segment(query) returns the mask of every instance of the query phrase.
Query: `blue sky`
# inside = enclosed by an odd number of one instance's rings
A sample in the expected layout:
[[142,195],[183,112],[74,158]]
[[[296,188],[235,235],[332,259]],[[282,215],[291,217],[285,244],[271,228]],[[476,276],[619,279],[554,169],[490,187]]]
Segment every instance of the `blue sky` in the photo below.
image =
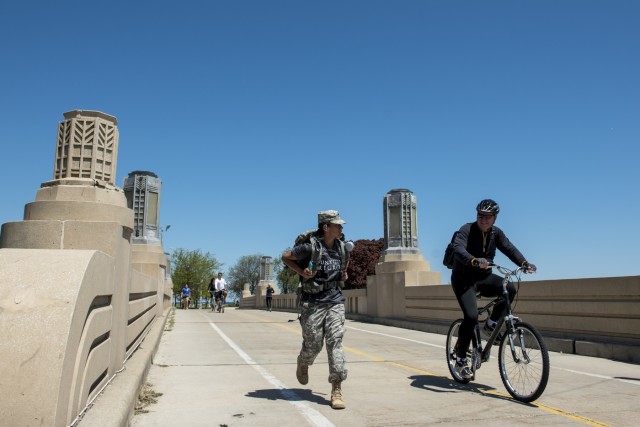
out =
[[165,249],[184,248],[212,252],[228,269],[243,255],[259,254],[278,257],[299,232],[314,227],[318,210],[337,209],[346,220],[345,233],[351,239],[376,239],[383,236],[383,197],[396,187],[409,189],[417,196],[419,247],[433,270],[442,272],[445,283],[450,277],[440,260],[453,231],[475,219],[475,204],[487,196],[500,202],[502,211],[496,223],[540,271],[528,280],[640,275],[638,167],[640,132],[640,3],[636,1],[259,1],[190,1],[176,2],[3,2],[0,6],[0,117],[2,150],[0,223],[22,220],[24,205],[32,201],[41,183],[52,178],[56,130],[64,112],[75,109],[98,110],[117,117],[120,134],[117,185],[133,170],[151,170],[163,180],[161,222],[172,226],[165,236]]

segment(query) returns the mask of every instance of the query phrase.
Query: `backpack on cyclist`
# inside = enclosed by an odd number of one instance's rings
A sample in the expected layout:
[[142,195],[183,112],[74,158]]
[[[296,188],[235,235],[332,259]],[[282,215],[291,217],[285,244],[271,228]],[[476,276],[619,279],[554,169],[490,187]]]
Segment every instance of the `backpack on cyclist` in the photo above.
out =
[[451,241],[446,248],[444,255],[443,261],[443,265],[447,267],[448,269],[452,269],[454,265],[455,261],[455,255],[453,245],[459,231],[455,231],[451,239]]
[[[294,242],[294,248],[306,243],[311,243],[311,254],[309,257],[295,261],[298,266],[302,269],[308,268],[315,276],[322,256],[323,246],[320,240],[321,236],[318,235],[317,230],[308,230],[298,235]],[[315,294],[323,291],[323,285],[315,282],[313,278],[305,279],[300,276],[301,287],[301,291],[310,294]],[[345,247],[345,242],[341,239],[337,239],[338,243],[338,249],[341,260],[341,268],[343,272],[346,267],[347,253]]]

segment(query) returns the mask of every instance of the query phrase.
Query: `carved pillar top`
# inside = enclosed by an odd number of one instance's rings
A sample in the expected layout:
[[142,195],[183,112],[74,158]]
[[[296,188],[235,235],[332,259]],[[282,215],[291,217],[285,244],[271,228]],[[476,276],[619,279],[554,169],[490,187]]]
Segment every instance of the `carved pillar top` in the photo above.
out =
[[161,180],[155,173],[148,171],[132,171],[124,181],[124,185],[123,189],[125,193],[128,208],[133,209],[134,223],[134,230],[132,240],[135,243],[159,243],[162,238],[162,229],[160,225],[160,206],[161,188],[162,184]]
[[384,199],[384,250],[383,254],[415,254],[420,253],[418,246],[417,215],[417,203],[416,198],[410,190],[406,189],[395,189],[388,192]]
[[[93,181],[106,186],[115,186],[118,143],[119,134],[115,117],[98,111],[82,110],[73,110],[63,114],[65,119],[58,124],[53,180],[65,180],[65,184],[86,184],[83,180]],[[47,185],[56,184],[51,182]]]
[[260,281],[269,281],[273,280],[273,267],[274,265],[273,258],[268,256],[262,256],[260,263]]

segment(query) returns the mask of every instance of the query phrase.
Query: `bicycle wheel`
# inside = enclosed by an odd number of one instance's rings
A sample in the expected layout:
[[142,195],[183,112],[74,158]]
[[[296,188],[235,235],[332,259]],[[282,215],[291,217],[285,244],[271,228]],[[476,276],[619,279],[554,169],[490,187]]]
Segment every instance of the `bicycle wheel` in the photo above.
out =
[[[447,365],[452,376],[454,380],[460,383],[466,384],[471,380],[463,378],[457,373],[455,369],[457,348],[458,336],[459,330],[463,319],[458,319],[452,323],[447,334],[446,345],[446,351]],[[467,357],[470,357],[469,351]]]
[[511,336],[514,347],[514,354],[511,350],[510,341],[506,331],[499,348],[499,368],[502,381],[507,390],[515,400],[528,403],[536,400],[544,391],[548,381],[550,370],[548,351],[539,333],[532,325],[519,321],[515,326],[515,330]]

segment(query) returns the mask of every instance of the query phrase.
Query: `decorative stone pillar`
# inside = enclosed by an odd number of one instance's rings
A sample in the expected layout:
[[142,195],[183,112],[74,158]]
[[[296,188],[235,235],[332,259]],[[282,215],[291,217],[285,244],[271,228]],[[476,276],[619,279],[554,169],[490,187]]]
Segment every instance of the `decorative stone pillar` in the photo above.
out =
[[262,256],[260,263],[260,280],[256,287],[255,291],[256,301],[256,307],[266,307],[266,289],[269,283],[274,289],[274,294],[278,293],[276,289],[275,283],[273,281],[273,258],[268,256]]
[[159,220],[160,216],[160,199],[162,182],[155,173],[147,171],[132,171],[124,181],[124,190],[128,207],[133,210],[134,218],[134,227],[132,239],[133,243],[153,243],[158,244],[161,240],[161,229]]
[[262,256],[260,263],[260,281],[269,281],[273,280],[273,264],[274,266],[273,258],[268,256]]
[[[0,393],[9,408],[21,408],[10,416],[15,425],[29,425],[34,419],[45,420],[52,425],[69,425],[82,408],[123,366],[130,341],[129,337],[140,323],[129,322],[130,305],[132,212],[127,207],[124,192],[114,185],[117,158],[118,134],[116,117],[97,111],[76,110],[63,113],[64,119],[58,123],[53,179],[41,184],[34,201],[25,205],[23,221],[3,224],[0,236],[0,254],[16,254],[15,248],[44,264],[49,263],[49,272],[44,271],[35,277],[27,262],[20,274],[22,280],[16,287],[30,302],[0,313],[1,317],[11,314],[11,324],[21,325],[25,319],[40,319],[37,323],[29,322],[16,337],[0,334],[0,340],[9,348],[24,348],[25,352],[17,352],[9,357],[2,355],[5,365],[28,385],[15,398],[16,406],[12,406],[11,379],[7,387],[0,386]],[[67,274],[56,276],[62,262]],[[0,273],[0,289],[7,278]],[[8,373],[0,368],[0,374],[4,379]],[[0,409],[2,419],[7,415]],[[3,325],[7,320],[0,318]]]
[[388,192],[383,201],[384,215],[384,254],[413,254],[420,253],[418,246],[417,215],[417,203],[416,198],[411,191],[404,189],[395,189]]
[[251,297],[250,286],[250,284],[249,283],[245,283],[243,286],[242,298],[244,298]]
[[438,285],[442,283],[440,272],[431,272],[429,262],[425,260],[418,246],[417,217],[417,200],[411,191],[406,189],[395,189],[388,192],[383,201],[384,215],[384,249],[375,270],[376,274],[367,278],[367,303],[373,316],[384,317],[404,318],[407,314],[405,288],[409,286],[432,285]]
[[133,210],[133,232],[131,240],[132,246],[132,268],[165,283],[164,287],[158,289],[158,298],[165,303],[156,307],[157,313],[160,317],[165,306],[169,304],[173,285],[169,275],[169,260],[162,246],[162,228],[160,224],[160,205],[162,181],[155,173],[148,171],[133,171],[125,178],[123,187],[129,209]]
[[59,123],[58,128],[54,169],[54,180],[72,179],[76,178],[96,180],[105,184],[115,185],[118,142],[119,136],[116,117],[97,111],[75,110],[63,114],[64,120]]

